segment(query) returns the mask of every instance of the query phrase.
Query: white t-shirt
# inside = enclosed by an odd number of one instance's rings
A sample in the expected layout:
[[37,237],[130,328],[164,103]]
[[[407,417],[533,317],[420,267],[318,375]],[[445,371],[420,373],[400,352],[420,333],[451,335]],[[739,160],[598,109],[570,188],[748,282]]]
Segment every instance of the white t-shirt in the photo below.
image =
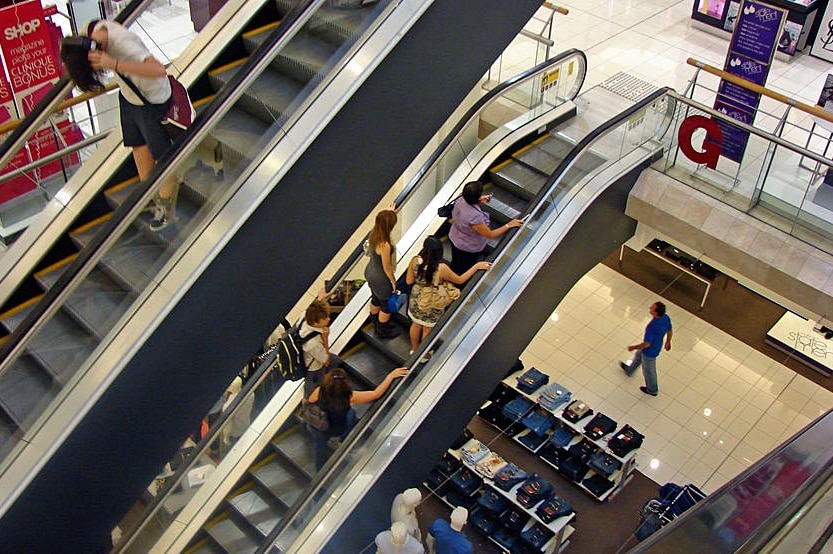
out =
[[299,334],[302,339],[317,331],[317,335],[304,342],[302,348],[304,355],[304,360],[308,371],[317,371],[329,363],[329,358],[326,350],[323,344],[323,339],[319,330],[311,326],[305,321],[303,321]]
[[[96,23],[94,30],[106,28],[108,33],[107,44],[107,53],[115,59],[136,62],[142,62],[153,55],[137,35],[117,22],[102,20]],[[166,102],[171,96],[170,82],[167,77],[143,77],[130,74],[128,77],[150,103],[159,104]],[[121,93],[129,103],[136,105],[145,104],[122,79],[117,73],[116,78],[119,83]]]

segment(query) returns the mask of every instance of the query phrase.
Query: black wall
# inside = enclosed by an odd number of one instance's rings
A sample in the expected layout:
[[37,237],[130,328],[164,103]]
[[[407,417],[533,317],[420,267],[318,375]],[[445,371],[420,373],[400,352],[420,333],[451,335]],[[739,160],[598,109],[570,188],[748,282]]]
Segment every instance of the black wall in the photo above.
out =
[[342,526],[324,551],[329,554],[360,551],[374,540],[375,534],[390,527],[390,506],[395,494],[422,482],[430,470],[475,414],[574,284],[593,267],[633,235],[637,223],[624,214],[628,194],[646,163],[612,184],[583,214],[529,284],[519,299],[503,317],[477,353],[393,461]]
[[435,2],[307,151],[149,339],[0,521],[3,552],[93,552],[108,547],[110,532],[223,391],[225,387],[276,324],[287,313],[350,235],[536,10],[541,0],[448,0]]

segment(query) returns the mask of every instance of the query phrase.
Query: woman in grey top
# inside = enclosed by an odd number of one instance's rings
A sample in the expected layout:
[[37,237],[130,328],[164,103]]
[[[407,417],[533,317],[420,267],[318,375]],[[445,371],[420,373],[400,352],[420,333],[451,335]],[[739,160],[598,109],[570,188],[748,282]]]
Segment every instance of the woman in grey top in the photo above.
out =
[[371,290],[371,316],[374,320],[377,334],[380,338],[392,338],[400,335],[400,330],[390,322],[391,315],[387,307],[388,299],[396,289],[396,280],[393,267],[393,255],[395,251],[391,241],[391,233],[397,221],[396,211],[390,210],[383,210],[377,214],[373,229],[368,240],[368,254],[370,259],[365,270],[365,278]]

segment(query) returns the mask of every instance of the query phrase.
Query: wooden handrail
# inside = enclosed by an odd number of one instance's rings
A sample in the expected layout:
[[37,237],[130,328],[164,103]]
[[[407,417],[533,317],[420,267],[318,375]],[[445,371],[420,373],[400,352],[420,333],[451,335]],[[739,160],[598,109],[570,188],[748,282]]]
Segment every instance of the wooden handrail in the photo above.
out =
[[569,9],[564,7],[554,5],[550,2],[547,1],[543,2],[543,6],[556,12],[563,15],[569,15]]
[[820,107],[815,105],[809,105],[742,78],[690,57],[687,60],[687,64],[693,66],[753,92],[765,96],[794,107],[799,110],[824,120],[833,124],[833,115]]
[[[89,93],[85,93],[62,102],[56,107],[53,113],[58,112],[76,105],[80,104],[98,96],[106,93],[118,88],[118,84],[114,81],[107,84],[102,92]],[[0,135],[3,135],[15,129],[23,119],[16,119],[0,125]]]

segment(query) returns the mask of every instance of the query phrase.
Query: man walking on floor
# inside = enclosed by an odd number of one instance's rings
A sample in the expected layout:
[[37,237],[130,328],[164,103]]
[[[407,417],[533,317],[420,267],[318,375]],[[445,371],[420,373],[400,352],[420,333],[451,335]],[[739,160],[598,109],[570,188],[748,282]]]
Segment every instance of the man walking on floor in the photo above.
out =
[[629,362],[620,362],[620,366],[629,377],[641,366],[646,386],[639,387],[642,392],[657,397],[658,391],[656,360],[661,351],[663,343],[665,337],[665,350],[670,351],[673,333],[671,321],[666,312],[666,306],[661,302],[656,302],[650,306],[649,311],[652,318],[646,327],[643,342],[634,345],[630,345],[626,348],[631,352],[635,351],[634,358]]

